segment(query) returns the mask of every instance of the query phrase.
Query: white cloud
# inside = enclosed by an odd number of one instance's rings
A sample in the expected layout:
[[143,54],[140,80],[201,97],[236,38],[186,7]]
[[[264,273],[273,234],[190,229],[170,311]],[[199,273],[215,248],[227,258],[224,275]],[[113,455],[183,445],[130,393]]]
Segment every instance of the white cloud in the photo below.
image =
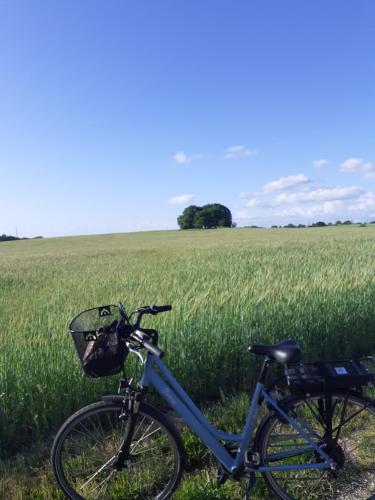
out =
[[244,199],[250,198],[251,197],[251,193],[249,192],[242,192],[239,194],[239,198]]
[[344,161],[340,166],[340,171],[348,173],[357,173],[362,175],[367,178],[375,177],[375,163],[367,162],[364,159],[352,157]]
[[[367,191],[364,187],[356,185],[342,186],[316,186],[312,184],[313,180],[300,173],[296,175],[285,176],[267,183],[258,191],[240,193],[242,207],[236,215],[238,222],[243,225],[249,221],[253,224],[267,225],[293,223],[297,224],[301,222],[308,224],[321,220],[326,222],[330,221],[350,219],[355,220],[375,220],[375,191]],[[371,171],[368,166],[363,160],[354,158],[344,166],[351,171],[359,171],[367,174]]]
[[177,151],[173,158],[177,163],[184,164],[188,164],[195,160],[200,160],[203,156],[203,155],[199,153],[194,153],[189,155],[184,152],[185,151],[179,150],[181,151]]
[[324,159],[320,159],[313,162],[313,165],[317,168],[322,168],[327,166],[329,162],[327,161],[329,160],[322,158]]
[[236,146],[232,146],[227,149],[225,153],[225,158],[228,159],[232,159],[241,157],[245,157],[257,155],[255,150],[251,150],[246,147],[243,145],[238,145]]
[[327,201],[321,204],[317,204],[312,206],[307,207],[303,206],[297,206],[282,210],[274,215],[284,217],[291,217],[312,218],[323,217],[326,215],[336,215],[342,213],[343,206],[343,202],[340,200],[334,200],[332,201]]
[[270,182],[265,184],[262,189],[264,193],[270,193],[274,192],[288,189],[308,183],[311,180],[303,174],[299,174],[297,175],[287,176]]
[[333,214],[337,214],[343,209],[344,205],[342,201],[340,200],[333,200],[331,201],[326,201],[323,205],[323,213],[329,215]]
[[240,221],[244,221],[254,219],[254,215],[249,212],[251,211],[247,210],[240,210],[242,211],[237,211],[234,215],[234,219]]
[[195,195],[191,194],[184,194],[182,195],[176,196],[169,199],[169,203],[174,205],[181,204],[187,204],[191,202],[195,199]]
[[356,203],[350,206],[349,205],[349,210],[354,211],[361,211],[369,209],[375,209],[375,193],[371,192],[367,192],[361,196],[356,201]]
[[254,207],[258,205],[259,204],[259,200],[255,198],[250,199],[247,203],[247,206],[250,207]]
[[356,197],[363,193],[363,189],[355,186],[344,187],[327,188],[322,188],[300,191],[289,193],[281,193],[276,198],[276,203],[281,204],[290,204],[298,202],[309,202],[328,201],[342,199],[351,199]]

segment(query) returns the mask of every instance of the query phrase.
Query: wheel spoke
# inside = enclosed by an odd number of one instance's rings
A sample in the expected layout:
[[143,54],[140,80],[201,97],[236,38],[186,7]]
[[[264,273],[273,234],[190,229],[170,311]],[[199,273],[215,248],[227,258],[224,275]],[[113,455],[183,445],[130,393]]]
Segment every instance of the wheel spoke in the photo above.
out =
[[112,457],[97,470],[81,487],[82,491],[84,489],[87,484],[88,484],[97,476],[112,462],[113,462],[116,457],[115,455]]
[[148,435],[143,435],[136,443],[132,448],[131,446],[131,454],[136,449],[139,444],[140,443],[160,430],[160,427],[147,434]]

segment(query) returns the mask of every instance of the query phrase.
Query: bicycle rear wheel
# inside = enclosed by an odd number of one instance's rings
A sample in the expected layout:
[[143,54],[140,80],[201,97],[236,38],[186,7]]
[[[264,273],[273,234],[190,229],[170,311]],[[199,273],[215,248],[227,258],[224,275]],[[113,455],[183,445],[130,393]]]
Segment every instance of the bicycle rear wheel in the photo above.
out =
[[[268,472],[263,475],[269,489],[278,497],[285,500],[297,499],[342,500],[354,499],[359,500],[374,498],[375,490],[375,403],[370,399],[352,394],[334,393],[332,401],[332,431],[333,442],[328,446],[324,436],[326,429],[324,421],[324,393],[302,398],[287,398],[286,403],[289,415],[301,417],[315,433],[314,442],[323,445],[325,451],[337,464],[336,470],[324,469],[310,469]],[[262,464],[271,466],[280,466],[322,462],[322,459],[295,430],[292,426],[283,422],[273,413],[263,423],[259,437],[259,451]]]
[[168,498],[177,486],[181,478],[184,455],[183,446],[177,431],[170,421],[156,409],[146,404],[141,404],[130,446],[130,453],[121,470],[115,470],[114,464],[126,430],[127,419],[119,419],[123,409],[121,402],[103,401],[88,406],[80,410],[67,420],[56,436],[52,449],[52,464],[57,481],[64,492],[70,499],[104,499],[133,499],[153,499],[162,500]]

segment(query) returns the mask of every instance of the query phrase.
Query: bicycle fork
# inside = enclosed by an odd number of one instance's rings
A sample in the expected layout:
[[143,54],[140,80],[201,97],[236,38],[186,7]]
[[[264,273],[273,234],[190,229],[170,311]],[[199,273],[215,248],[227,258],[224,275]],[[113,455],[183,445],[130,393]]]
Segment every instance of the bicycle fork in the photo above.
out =
[[127,419],[125,431],[118,453],[113,465],[114,470],[118,471],[127,466],[126,461],[131,458],[131,445],[136,424],[138,419],[141,400],[142,396],[142,392],[133,390],[127,388],[123,403],[123,410],[119,418],[121,420]]

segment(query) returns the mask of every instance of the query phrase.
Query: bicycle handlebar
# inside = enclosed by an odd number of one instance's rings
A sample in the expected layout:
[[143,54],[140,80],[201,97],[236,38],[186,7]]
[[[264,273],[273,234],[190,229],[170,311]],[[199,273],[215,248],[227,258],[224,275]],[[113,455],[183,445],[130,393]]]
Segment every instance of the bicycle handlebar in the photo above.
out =
[[151,343],[147,341],[142,341],[142,344],[144,348],[152,354],[159,358],[161,358],[164,356],[164,352],[159,349],[159,348],[155,346]]
[[131,335],[130,337],[134,340],[136,341],[149,352],[157,357],[161,358],[164,356],[164,352],[160,350],[157,346],[147,340],[145,340],[149,338],[147,334],[144,332],[140,330],[135,330]]
[[156,305],[150,305],[148,306],[144,306],[140,308],[139,308],[135,311],[137,315],[150,314],[155,315],[162,312],[166,312],[171,310],[173,306],[169,305],[158,306]]
[[165,305],[161,306],[152,305],[148,306],[144,306],[140,308],[139,308],[135,311],[136,315],[136,320],[134,324],[135,329],[140,327],[141,320],[143,315],[146,314],[150,314],[155,315],[164,312],[170,311],[173,307],[170,305]]
[[172,310],[172,306],[170,305],[157,306],[155,305],[151,305],[149,306],[151,314],[157,314],[163,312],[171,311]]
[[[119,305],[122,318],[118,327],[119,330],[125,339],[127,338],[136,342],[142,347],[155,356],[161,358],[164,356],[164,352],[157,347],[157,332],[156,337],[152,335],[150,337],[147,330],[142,331],[140,328],[141,319],[144,314],[149,314],[154,315],[172,310],[172,305],[166,305],[158,306],[156,305],[144,306],[135,310],[135,320],[134,324],[131,324],[129,318],[126,314],[121,302]],[[149,342],[151,337],[155,343]],[[126,321],[127,327],[124,326]],[[130,327],[130,331],[126,329]]]

